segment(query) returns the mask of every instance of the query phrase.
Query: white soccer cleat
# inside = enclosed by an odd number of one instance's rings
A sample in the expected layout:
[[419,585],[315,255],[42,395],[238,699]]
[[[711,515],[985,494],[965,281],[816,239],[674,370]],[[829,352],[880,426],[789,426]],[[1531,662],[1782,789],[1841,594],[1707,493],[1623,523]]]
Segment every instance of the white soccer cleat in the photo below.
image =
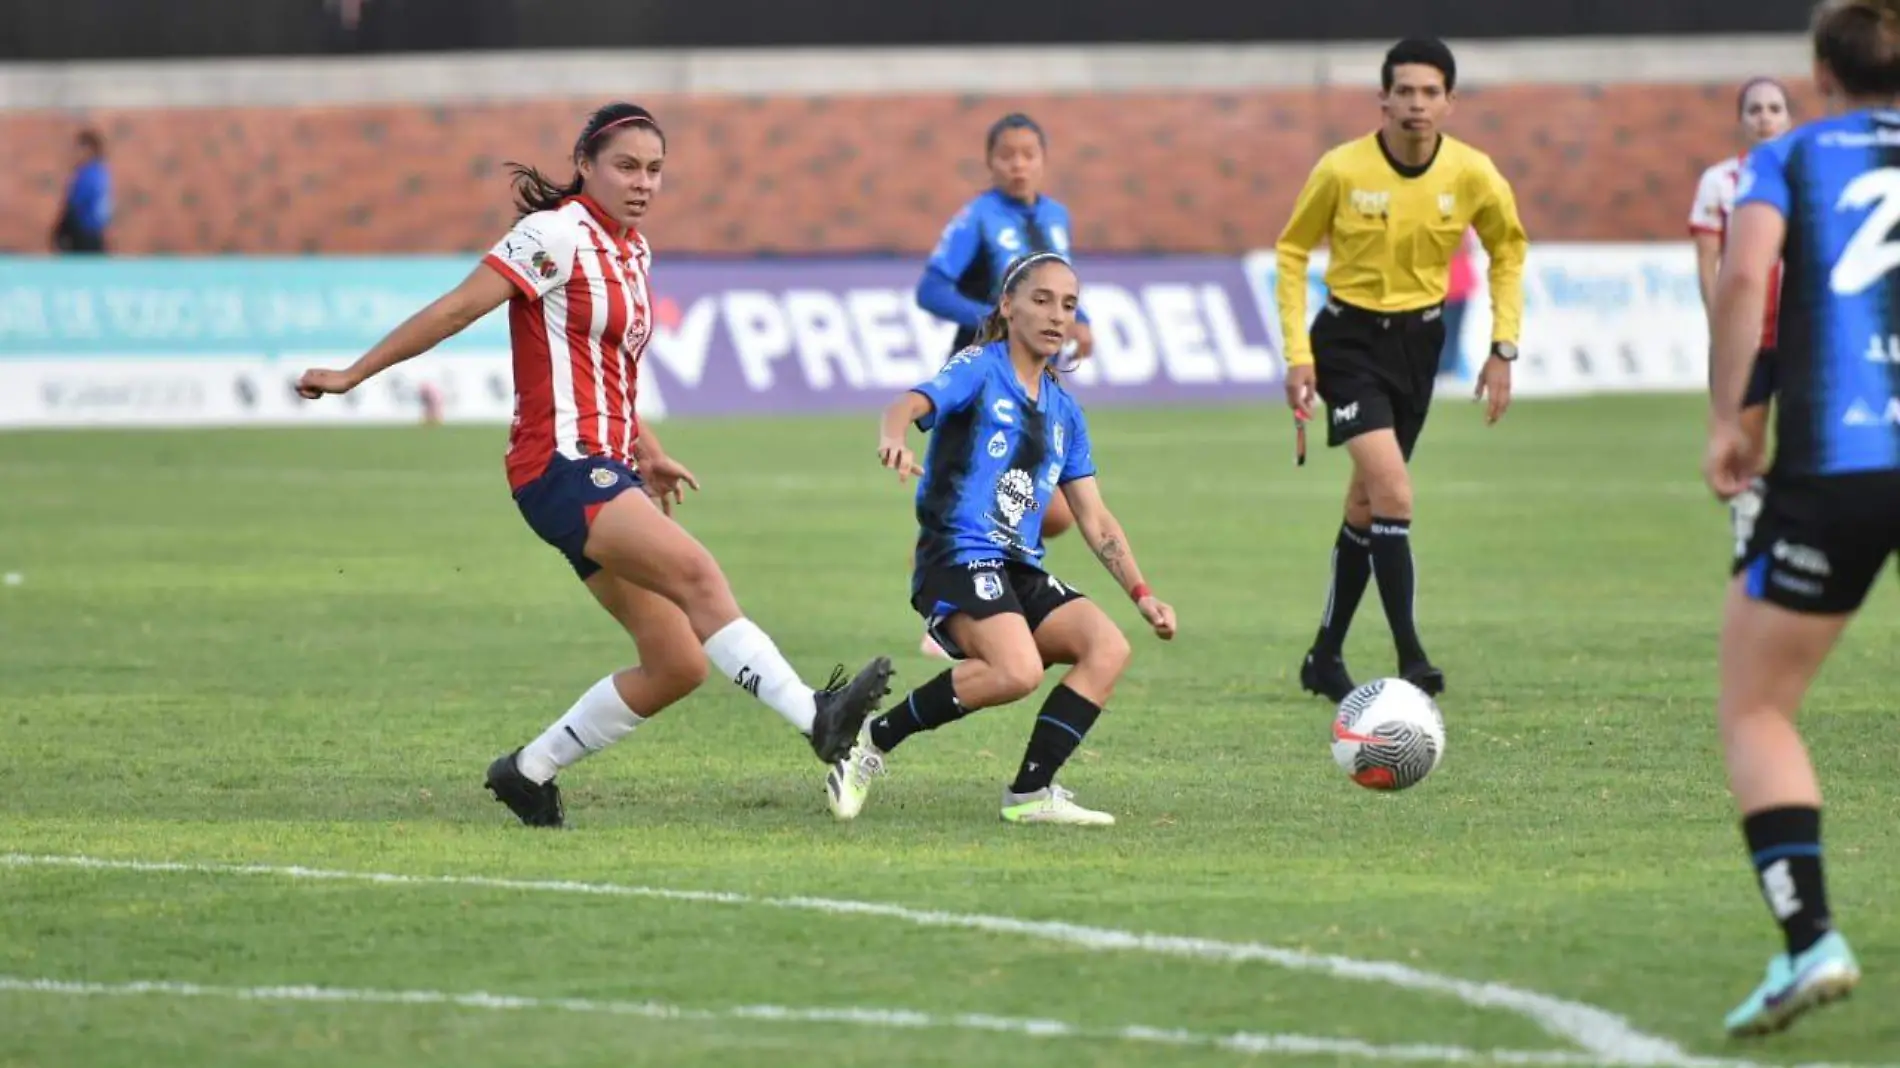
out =
[[1073,826],[1109,826],[1115,824],[1115,817],[1109,813],[1091,810],[1074,802],[1072,793],[1059,785],[1052,784],[1049,788],[1025,794],[1014,794],[1006,788],[1003,794],[1001,817],[1004,821],[1014,823],[1042,823]]
[[826,778],[828,804],[835,817],[849,821],[858,815],[867,799],[871,780],[885,774],[884,753],[871,741],[870,725],[867,721],[846,757],[831,767]]

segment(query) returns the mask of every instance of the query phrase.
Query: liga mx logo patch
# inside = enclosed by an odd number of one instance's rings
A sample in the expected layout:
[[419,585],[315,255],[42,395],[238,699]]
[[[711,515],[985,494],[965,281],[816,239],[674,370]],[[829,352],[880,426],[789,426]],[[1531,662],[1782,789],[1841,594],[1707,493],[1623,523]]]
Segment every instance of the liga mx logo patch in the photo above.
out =
[[614,472],[605,468],[595,468],[590,475],[591,480],[596,487],[605,489],[612,486],[618,482],[618,475]]

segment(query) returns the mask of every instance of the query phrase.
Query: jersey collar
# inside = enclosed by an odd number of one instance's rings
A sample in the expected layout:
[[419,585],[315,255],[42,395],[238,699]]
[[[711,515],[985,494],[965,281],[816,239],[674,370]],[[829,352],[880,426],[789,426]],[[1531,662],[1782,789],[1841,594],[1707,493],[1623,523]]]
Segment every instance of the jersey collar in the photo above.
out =
[[579,203],[619,246],[619,251],[626,255],[629,251],[629,243],[638,233],[634,227],[624,226],[610,215],[592,198],[584,194],[577,194],[563,203]]
[[1438,135],[1431,155],[1423,165],[1413,166],[1402,163],[1390,151],[1384,140],[1382,131],[1374,131],[1373,138],[1388,165],[1403,178],[1414,179],[1422,176],[1429,171],[1442,150],[1445,140],[1443,133]]

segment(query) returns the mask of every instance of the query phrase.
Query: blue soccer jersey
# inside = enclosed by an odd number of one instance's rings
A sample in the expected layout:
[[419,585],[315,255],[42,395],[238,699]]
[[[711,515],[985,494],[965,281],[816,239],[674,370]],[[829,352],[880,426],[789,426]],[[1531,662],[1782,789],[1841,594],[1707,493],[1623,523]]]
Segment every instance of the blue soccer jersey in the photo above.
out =
[[915,501],[919,530],[914,588],[926,570],[986,559],[1006,559],[1039,566],[1044,551],[1041,534],[1042,517],[1059,485],[1096,474],[1082,408],[1053,375],[1044,375],[1034,401],[1017,378],[1004,341],[957,353],[934,378],[914,389],[932,402],[933,410],[918,421],[919,428],[931,433]]
[[1775,470],[1788,475],[1826,475],[1900,470],[1900,270],[1900,111],[1864,110],[1810,123],[1753,150],[1738,181],[1737,208],[1755,202],[1773,207],[1786,221],[1778,345],[1779,401]]
[[[993,188],[970,201],[946,226],[925,267],[916,292],[918,306],[960,326],[954,343],[958,351],[967,346],[985,315],[995,307],[1000,297],[999,287],[1010,262],[1036,252],[1055,252],[1067,259],[1071,256],[1071,221],[1066,207],[1046,194],[1032,203],[1023,203]],[[1078,318],[1086,324],[1087,316],[1078,310]]]

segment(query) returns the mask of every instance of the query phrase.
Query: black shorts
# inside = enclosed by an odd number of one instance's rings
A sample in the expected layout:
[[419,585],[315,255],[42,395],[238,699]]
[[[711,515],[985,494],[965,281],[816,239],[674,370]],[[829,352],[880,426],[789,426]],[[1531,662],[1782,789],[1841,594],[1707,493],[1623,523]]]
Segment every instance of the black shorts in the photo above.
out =
[[594,515],[602,505],[628,491],[640,489],[644,484],[637,473],[619,460],[598,456],[575,460],[556,454],[539,477],[513,493],[520,512],[536,534],[563,554],[583,581],[599,570],[601,566],[583,554]]
[[1742,408],[1747,409],[1767,405],[1776,394],[1778,377],[1776,358],[1774,349],[1762,349],[1758,354],[1753,365],[1742,403]]
[[1329,410],[1328,445],[1336,447],[1368,431],[1390,429],[1395,432],[1403,455],[1409,459],[1426,420],[1445,340],[1442,305],[1393,315],[1372,312],[1330,298],[1311,329],[1318,392]]
[[1733,572],[1746,577],[1745,589],[1749,597],[1798,612],[1816,614],[1844,614],[1859,608],[1888,559],[1900,550],[1900,471],[1827,476],[1768,475],[1760,515],[1734,563]]
[[952,640],[945,625],[952,616],[963,614],[980,621],[1006,612],[1023,616],[1032,633],[1057,609],[1073,601],[1084,599],[1083,594],[1051,575],[1031,565],[999,559],[988,559],[927,570],[912,600],[913,607],[925,618],[927,632],[952,658],[963,659],[966,655]]

